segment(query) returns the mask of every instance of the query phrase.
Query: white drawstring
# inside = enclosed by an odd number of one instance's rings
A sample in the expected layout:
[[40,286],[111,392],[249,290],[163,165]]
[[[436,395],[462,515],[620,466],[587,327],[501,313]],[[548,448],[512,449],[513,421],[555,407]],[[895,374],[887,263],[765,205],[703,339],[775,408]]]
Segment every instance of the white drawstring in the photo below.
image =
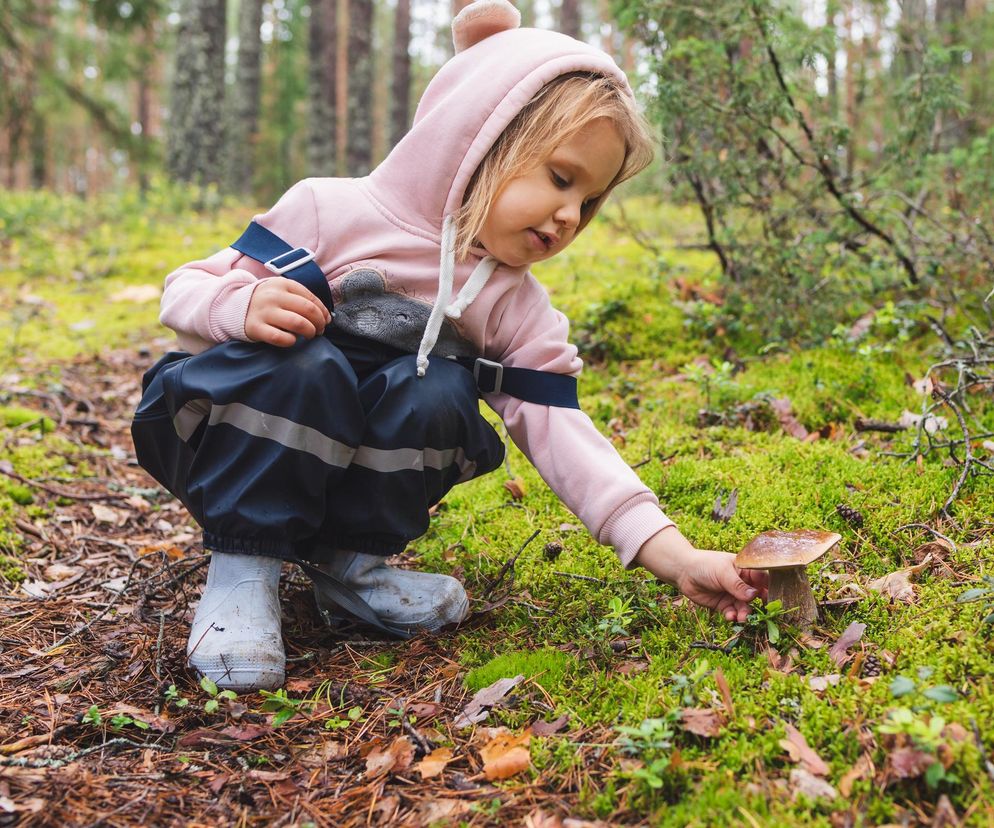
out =
[[454,302],[447,307],[445,313],[449,318],[459,319],[466,308],[475,300],[486,284],[498,264],[495,258],[488,256],[480,261],[459,293]]
[[449,303],[452,293],[455,264],[455,242],[456,230],[454,218],[450,215],[445,218],[443,223],[438,293],[427,322],[419,347],[417,357],[417,376],[424,377],[429,363],[428,357],[437,342],[445,316],[457,319],[477,297],[496,268],[498,263],[493,257],[487,256],[480,261],[453,302]]

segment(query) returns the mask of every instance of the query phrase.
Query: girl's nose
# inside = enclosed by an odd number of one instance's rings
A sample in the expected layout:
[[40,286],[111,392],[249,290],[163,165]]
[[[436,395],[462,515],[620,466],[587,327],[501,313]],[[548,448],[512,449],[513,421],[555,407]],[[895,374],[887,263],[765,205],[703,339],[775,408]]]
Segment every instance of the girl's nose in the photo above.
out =
[[580,203],[574,199],[570,199],[562,204],[557,210],[554,216],[555,221],[560,224],[569,229],[573,229],[578,226],[581,212]]

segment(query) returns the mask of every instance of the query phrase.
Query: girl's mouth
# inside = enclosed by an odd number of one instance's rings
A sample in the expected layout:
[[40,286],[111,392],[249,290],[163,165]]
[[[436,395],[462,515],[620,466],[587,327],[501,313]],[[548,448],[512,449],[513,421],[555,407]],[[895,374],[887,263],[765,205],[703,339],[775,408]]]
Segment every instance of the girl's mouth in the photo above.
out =
[[533,243],[538,250],[546,251],[550,249],[553,242],[552,238],[533,229],[529,228]]

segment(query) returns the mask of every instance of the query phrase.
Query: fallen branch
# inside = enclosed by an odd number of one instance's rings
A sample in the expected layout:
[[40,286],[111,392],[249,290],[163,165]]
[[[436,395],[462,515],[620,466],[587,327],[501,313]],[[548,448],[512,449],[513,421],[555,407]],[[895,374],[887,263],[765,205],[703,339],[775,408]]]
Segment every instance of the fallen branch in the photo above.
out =
[[34,487],[53,495],[81,501],[118,500],[126,500],[126,496],[110,494],[77,494],[59,489],[40,482],[22,476],[15,472],[9,461],[0,461],[0,473],[22,484]]

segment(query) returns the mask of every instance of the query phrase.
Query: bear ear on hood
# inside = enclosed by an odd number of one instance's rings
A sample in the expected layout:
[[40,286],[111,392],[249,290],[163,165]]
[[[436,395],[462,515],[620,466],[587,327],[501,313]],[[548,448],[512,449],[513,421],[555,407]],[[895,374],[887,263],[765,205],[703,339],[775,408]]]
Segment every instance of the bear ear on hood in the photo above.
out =
[[507,0],[475,0],[461,10],[452,21],[453,40],[456,53],[462,52],[484,39],[499,32],[516,28],[520,26],[520,12]]

